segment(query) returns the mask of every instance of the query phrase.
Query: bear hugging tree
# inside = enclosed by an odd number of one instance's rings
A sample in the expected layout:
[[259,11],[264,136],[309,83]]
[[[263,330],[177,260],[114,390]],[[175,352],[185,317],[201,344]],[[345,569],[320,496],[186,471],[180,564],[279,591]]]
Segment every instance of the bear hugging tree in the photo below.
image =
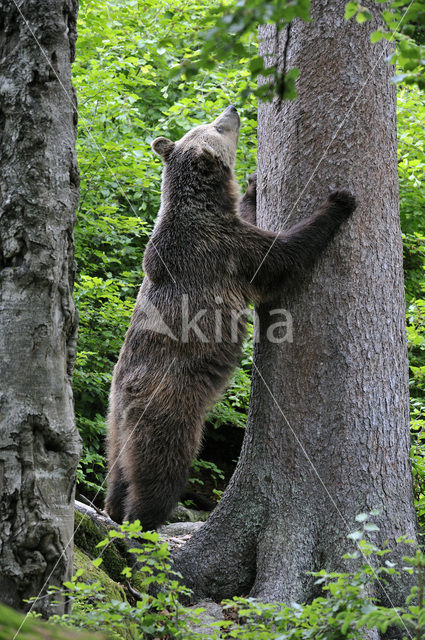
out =
[[190,465],[200,446],[205,413],[223,388],[237,363],[245,333],[247,305],[273,299],[284,287],[294,283],[302,270],[309,268],[340,226],[355,209],[355,198],[345,190],[332,193],[320,210],[283,233],[275,234],[255,227],[256,177],[252,176],[246,193],[241,201],[234,171],[240,119],[235,107],[230,106],[212,123],[196,127],[175,143],[163,137],[155,139],[151,147],[164,161],[161,206],[152,236],[147,246],[143,263],[145,276],[113,377],[108,420],[108,488],[105,509],[115,522],[140,520],[144,530],[154,529],[166,520],[187,482]]

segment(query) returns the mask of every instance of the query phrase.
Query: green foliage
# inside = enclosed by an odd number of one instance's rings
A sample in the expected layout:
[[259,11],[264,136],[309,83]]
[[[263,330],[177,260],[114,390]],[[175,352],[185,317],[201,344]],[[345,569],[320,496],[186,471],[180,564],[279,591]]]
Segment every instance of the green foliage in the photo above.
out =
[[[312,638],[319,640],[362,639],[366,630],[375,627],[383,634],[390,628],[399,629],[412,640],[425,639],[425,612],[423,596],[425,557],[418,549],[415,556],[402,558],[406,566],[397,567],[385,557],[392,552],[388,549],[379,549],[367,539],[370,532],[379,529],[370,519],[370,514],[358,514],[357,519],[363,527],[347,537],[355,542],[356,548],[343,557],[346,563],[355,562],[358,568],[345,572],[328,572],[324,570],[311,573],[315,580],[315,584],[322,589],[322,595],[316,598],[309,604],[296,604],[262,603],[249,598],[235,598],[225,604],[238,624],[235,628],[234,620],[226,624],[231,628],[230,637],[241,640],[284,640],[306,640]],[[416,583],[413,587],[404,607],[381,607],[370,594],[382,591],[389,580],[396,580],[401,572],[415,573]],[[400,538],[399,544],[410,542]]]
[[[186,49],[182,61],[171,67],[170,79],[179,75],[190,81],[200,72],[211,71],[224,62],[233,63],[235,57],[248,59],[249,80],[240,87],[242,97],[248,96],[251,92],[263,100],[271,100],[275,95],[282,99],[292,99],[296,97],[295,81],[298,75],[298,69],[279,69],[270,61],[252,53],[253,40],[259,25],[275,24],[277,33],[284,29],[294,18],[310,21],[310,0],[226,0],[210,9],[201,19],[191,47]],[[397,49],[388,61],[398,65],[402,72],[393,79],[397,81],[403,80],[409,84],[417,84],[421,89],[425,88],[425,0],[396,0],[386,4],[382,9],[383,26],[371,34],[371,42],[379,42],[382,38],[397,42]],[[372,14],[359,0],[346,3],[345,19],[354,18],[360,24],[372,19]],[[161,44],[177,44],[174,31],[172,37],[168,31]],[[257,87],[251,83],[260,76],[264,79]],[[171,24],[176,15],[173,10],[168,14]],[[379,5],[386,0],[376,0]]]
[[358,23],[362,23],[372,18],[371,13],[363,6],[358,2],[347,2],[345,10],[345,19],[348,20],[355,16]]
[[[94,569],[101,566],[103,553],[117,540],[134,539],[135,545],[131,552],[138,561],[137,576],[138,591],[136,600],[131,602],[106,597],[98,580],[89,584],[82,579],[82,571],[78,571],[71,581],[65,583],[65,591],[74,603],[72,615],[54,619],[67,626],[109,631],[110,637],[116,640],[171,638],[186,640],[207,640],[233,638],[237,640],[339,640],[343,638],[361,640],[366,630],[375,627],[383,634],[390,628],[401,630],[404,637],[414,640],[425,640],[425,598],[424,594],[425,556],[418,548],[413,556],[403,557],[403,566],[397,566],[389,560],[391,549],[378,549],[368,537],[379,529],[372,520],[376,512],[359,514],[356,518],[359,528],[348,536],[351,550],[342,557],[347,570],[343,572],[330,572],[323,570],[311,573],[321,594],[309,604],[262,603],[252,598],[236,598],[223,602],[223,620],[209,624],[209,630],[201,627],[199,616],[203,609],[187,609],[179,601],[190,593],[179,581],[179,576],[172,571],[168,547],[155,532],[141,532],[139,523],[123,525],[120,531],[111,531],[107,537],[97,545],[101,555],[93,562]],[[403,572],[412,575],[412,590],[403,607],[383,607],[370,594],[382,592],[389,580],[396,580]],[[125,567],[122,571],[122,580],[134,579],[135,570]],[[408,545],[411,541],[401,538],[397,544]]]
[[[137,583],[139,591],[132,590],[133,597],[137,592],[137,601],[132,604],[125,600],[107,597],[99,581],[88,583],[82,580],[83,570],[77,571],[72,580],[64,583],[64,588],[73,605],[72,614],[53,618],[68,627],[77,627],[107,631],[111,639],[118,640],[173,638],[191,638],[186,629],[195,616],[189,611],[184,609],[179,599],[189,594],[187,588],[181,585],[176,574],[171,569],[168,545],[160,539],[157,532],[142,532],[139,521],[130,524],[126,523],[120,527],[120,531],[111,530],[106,538],[98,543],[99,556],[93,562],[94,567],[101,566],[105,551],[124,538],[134,540],[135,546],[129,550],[137,564],[137,570],[126,567],[122,570],[121,581],[133,580],[133,574],[137,572]],[[155,584],[155,595],[149,593]],[[52,594],[57,590],[51,589]]]
[[[372,43],[378,42],[384,38],[389,41],[397,44],[387,61],[398,66],[399,72],[394,77],[394,81],[398,82],[402,81],[409,86],[415,84],[421,89],[425,89],[425,0],[396,0],[392,2],[385,2],[385,0],[375,0],[379,4],[385,3],[382,12],[383,26],[371,34]],[[354,17],[359,24],[372,19],[372,13],[358,0],[346,3],[345,19],[349,20]]]
[[397,48],[390,62],[397,64],[403,72],[395,78],[402,81],[408,85],[416,84],[421,90],[425,89],[425,0],[414,0],[410,2],[399,0],[390,4],[392,11],[384,11],[383,16],[389,30],[396,30]]
[[[213,481],[217,481],[218,479],[223,480],[224,476],[222,470],[218,468],[215,463],[200,459],[198,460],[194,460],[192,464],[192,468],[195,472],[199,472],[201,470],[207,470],[209,475]],[[191,478],[190,480],[193,484],[197,482],[202,484],[202,481],[197,478]]]
[[423,92],[414,87],[400,86],[398,94],[398,157],[401,221],[403,233],[403,242],[407,311],[407,335],[409,352],[412,429],[412,456],[416,505],[420,523],[425,526],[425,447],[424,436],[425,414],[425,296],[425,222],[424,218],[425,202],[425,192],[423,186],[423,175],[425,167],[425,138],[423,126],[425,115],[425,102]]
[[[266,62],[263,57],[253,54],[253,38],[255,38],[258,25],[274,24],[278,32],[285,28],[295,18],[310,20],[310,0],[234,0],[220,4],[210,9],[201,23],[201,31],[192,50],[187,52],[182,62],[171,75],[180,74],[185,78],[191,79],[202,70],[211,70],[224,60],[232,63],[235,58],[247,60],[250,76],[245,83],[240,86],[241,95],[245,98],[252,93],[264,100],[271,100],[275,94],[281,99],[292,99],[296,96],[295,81],[298,75],[298,69],[280,71],[276,65]],[[258,86],[253,85],[252,81],[256,80],[260,75],[266,80]]]

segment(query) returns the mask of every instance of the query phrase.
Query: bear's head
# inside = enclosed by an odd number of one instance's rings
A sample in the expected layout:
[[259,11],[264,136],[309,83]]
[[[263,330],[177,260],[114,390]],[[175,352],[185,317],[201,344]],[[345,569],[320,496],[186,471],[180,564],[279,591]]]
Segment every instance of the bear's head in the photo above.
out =
[[162,158],[165,163],[172,163],[173,159],[188,154],[193,157],[210,161],[217,161],[229,168],[233,168],[235,161],[240,122],[240,118],[235,107],[231,105],[217,118],[209,124],[201,125],[194,128],[178,141],[174,142],[164,137],[157,137],[152,144],[152,149]]

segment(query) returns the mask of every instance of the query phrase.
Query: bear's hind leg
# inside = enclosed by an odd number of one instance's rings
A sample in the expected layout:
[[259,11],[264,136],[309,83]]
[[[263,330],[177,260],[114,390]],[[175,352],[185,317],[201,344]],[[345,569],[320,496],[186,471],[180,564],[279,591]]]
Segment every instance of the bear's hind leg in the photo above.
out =
[[126,474],[129,480],[127,495],[125,502],[124,519],[130,521],[140,520],[144,530],[153,530],[165,522],[173,509],[177,505],[179,498],[187,483],[191,463],[197,452],[202,432],[202,423],[196,424],[187,420],[178,421],[167,419],[159,425],[158,415],[151,422],[145,421],[133,442],[131,447],[125,450],[124,455]]
[[168,517],[177,504],[181,492],[185,487],[189,473],[185,472],[184,478],[178,479],[178,487],[176,487],[176,478],[171,482],[165,482],[163,477],[160,488],[159,484],[156,480],[150,485],[146,483],[142,496],[138,487],[134,485],[130,486],[125,503],[125,512],[124,521],[134,522],[136,520],[140,520],[144,531],[157,529],[157,527],[166,522]]

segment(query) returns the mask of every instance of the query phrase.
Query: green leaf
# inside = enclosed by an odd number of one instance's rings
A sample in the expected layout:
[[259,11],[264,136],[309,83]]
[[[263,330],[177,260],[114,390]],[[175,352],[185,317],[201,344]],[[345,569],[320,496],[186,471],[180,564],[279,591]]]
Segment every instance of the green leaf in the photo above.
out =
[[349,534],[348,535],[347,537],[355,541],[361,540],[363,537],[363,532],[358,530]]
[[364,522],[368,520],[369,516],[367,513],[358,513],[360,514],[356,515],[355,520],[358,522]]
[[379,42],[384,36],[383,32],[379,30],[374,32],[373,32],[370,37],[371,42],[374,43]]
[[360,24],[372,19],[372,15],[370,12],[364,11],[360,11],[356,16],[356,21]]
[[367,531],[371,532],[372,531],[379,531],[379,527],[376,524],[367,522],[364,526],[364,530]]
[[345,11],[345,19],[348,20],[352,18],[358,11],[359,10],[359,6],[357,2],[349,2],[346,4]]

